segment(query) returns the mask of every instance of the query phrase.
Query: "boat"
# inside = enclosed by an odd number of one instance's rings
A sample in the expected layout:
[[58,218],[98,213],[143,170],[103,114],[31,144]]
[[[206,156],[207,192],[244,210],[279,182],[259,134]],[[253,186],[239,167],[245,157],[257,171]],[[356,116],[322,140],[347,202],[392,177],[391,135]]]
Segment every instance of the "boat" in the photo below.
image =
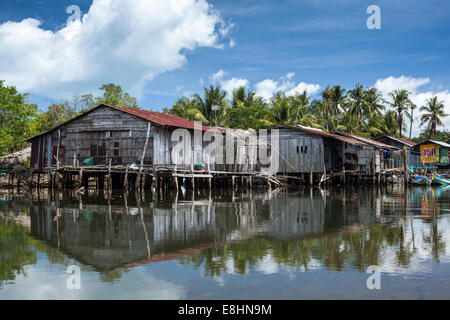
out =
[[411,177],[412,178],[411,183],[415,185],[422,185],[426,186],[431,185],[432,181],[432,179],[431,177],[423,176],[416,175]]
[[439,184],[442,185],[450,185],[450,179],[445,178],[438,175],[433,175],[432,178],[433,183]]

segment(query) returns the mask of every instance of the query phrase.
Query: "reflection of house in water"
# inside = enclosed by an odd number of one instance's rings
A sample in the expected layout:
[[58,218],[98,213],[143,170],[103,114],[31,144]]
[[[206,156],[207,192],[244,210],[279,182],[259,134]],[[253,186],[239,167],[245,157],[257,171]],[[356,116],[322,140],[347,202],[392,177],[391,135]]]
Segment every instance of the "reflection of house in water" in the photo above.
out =
[[370,223],[376,220],[376,198],[374,194],[362,191],[357,197],[336,194],[326,195],[316,191],[308,190],[308,192],[271,194],[257,194],[232,201],[225,200],[214,201],[210,200],[169,204],[165,203],[144,203],[140,204],[130,201],[126,202],[122,199],[109,201],[102,199],[85,197],[82,202],[76,199],[30,201],[31,232],[33,236],[45,241],[80,261],[93,266],[100,271],[109,271],[147,263],[180,258],[184,254],[190,254],[200,250],[219,246],[227,241],[250,239],[259,236],[271,238],[280,241],[319,237],[324,233],[338,231],[349,226]]

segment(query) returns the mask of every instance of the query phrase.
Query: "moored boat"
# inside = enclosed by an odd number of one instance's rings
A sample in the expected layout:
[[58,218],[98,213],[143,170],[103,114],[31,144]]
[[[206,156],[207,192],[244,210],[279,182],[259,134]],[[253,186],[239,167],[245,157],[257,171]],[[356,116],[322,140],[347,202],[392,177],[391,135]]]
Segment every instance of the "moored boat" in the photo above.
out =
[[438,175],[433,175],[432,178],[433,183],[436,183],[442,185],[450,185],[450,179],[445,178]]

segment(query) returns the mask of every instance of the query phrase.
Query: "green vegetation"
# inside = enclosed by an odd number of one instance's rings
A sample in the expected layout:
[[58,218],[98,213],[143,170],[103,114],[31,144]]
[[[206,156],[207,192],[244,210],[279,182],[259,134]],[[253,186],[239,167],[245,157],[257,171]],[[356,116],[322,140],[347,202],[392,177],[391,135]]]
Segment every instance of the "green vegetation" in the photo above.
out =
[[[273,98],[266,100],[243,87],[234,90],[231,96],[219,87],[212,86],[205,88],[203,94],[195,94],[190,97],[182,97],[171,106],[163,111],[194,121],[201,121],[204,125],[249,129],[260,129],[282,124],[301,125],[328,131],[338,130],[371,138],[387,135],[407,138],[409,128],[409,139],[420,141],[430,138],[449,142],[448,134],[437,130],[439,126],[443,126],[443,119],[448,116],[444,111],[445,105],[435,97],[430,98],[424,106],[415,106],[410,99],[410,92],[403,90],[395,90],[388,95],[388,100],[383,99],[381,92],[374,87],[366,88],[358,84],[351,90],[347,90],[338,85],[326,87],[321,93],[320,98],[313,100],[306,92],[289,95],[285,92],[278,92]],[[71,98],[49,106],[47,111],[39,112],[37,106],[28,102],[28,93],[21,94],[12,86],[8,87],[4,85],[4,81],[0,81],[0,156],[19,150],[27,145],[24,139],[46,131],[102,103],[132,108],[138,108],[137,100],[117,85],[111,83],[105,84],[99,88],[103,93],[97,97],[90,93],[81,96],[75,95]],[[420,125],[423,131],[417,139],[411,137],[414,120],[414,110],[418,107],[421,112]],[[408,129],[405,125],[405,117],[411,121]]]
[[25,148],[27,144],[24,140],[32,136],[42,133],[102,103],[111,104],[132,108],[138,108],[137,100],[122,90],[120,86],[112,84],[106,84],[99,88],[103,93],[100,97],[94,97],[91,93],[81,96],[75,95],[70,99],[66,99],[57,104],[51,104],[46,112],[40,112],[37,105],[29,103],[28,93],[23,94],[19,93],[14,86],[5,86],[3,81],[0,80],[0,157]]
[[[339,85],[326,87],[322,92],[320,99],[312,100],[306,91],[291,97],[284,92],[279,92],[271,99],[267,101],[243,87],[234,90],[231,97],[227,97],[227,93],[219,87],[204,88],[203,96],[196,94],[191,97],[184,97],[180,99],[169,109],[163,111],[191,120],[202,121],[204,125],[231,127],[245,129],[253,128],[258,129],[282,124],[301,125],[328,131],[338,130],[371,138],[387,135],[408,138],[404,133],[408,133],[405,124],[405,117],[410,120],[409,133],[409,139],[412,139],[412,126],[414,122],[414,110],[418,107],[412,103],[410,97],[411,93],[406,90],[395,90],[389,94],[387,100],[383,99],[381,92],[373,87],[365,89],[358,83],[354,89],[348,91]],[[425,128],[420,136],[432,137],[440,133],[435,129],[443,124],[442,119],[448,115],[444,113],[444,104],[433,97],[427,101],[426,105],[419,108],[422,113],[420,126]]]

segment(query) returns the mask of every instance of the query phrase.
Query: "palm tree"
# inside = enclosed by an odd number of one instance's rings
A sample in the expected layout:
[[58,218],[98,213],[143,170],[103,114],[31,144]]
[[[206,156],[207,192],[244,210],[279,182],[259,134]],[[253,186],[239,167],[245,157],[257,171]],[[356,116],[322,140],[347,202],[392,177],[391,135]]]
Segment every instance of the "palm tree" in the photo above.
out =
[[167,113],[179,116],[186,119],[193,121],[200,121],[207,125],[208,121],[205,117],[197,108],[196,104],[196,100],[188,97],[183,97],[174,104],[171,109],[165,109],[164,112]]
[[322,101],[320,101],[319,106],[320,109],[324,117],[325,125],[326,130],[328,131],[330,126],[330,119],[334,116],[332,98],[332,89],[328,85],[322,92]]
[[293,116],[289,97],[283,92],[279,92],[271,99],[271,107],[272,115],[274,122],[278,124],[295,122],[295,119],[293,119]]
[[403,114],[407,109],[412,102],[409,98],[410,92],[404,89],[397,89],[389,93],[390,98],[391,96],[392,102],[388,102],[391,107],[396,111],[397,115],[397,120],[399,132],[399,136],[401,139],[402,135],[403,121]]
[[340,109],[341,107],[342,109],[346,102],[347,97],[345,93],[347,89],[341,88],[340,84],[335,86],[331,88],[331,95],[332,109],[335,117],[341,110]]
[[395,136],[398,126],[397,117],[394,110],[389,110],[383,115],[382,115],[380,123],[380,129],[383,133],[385,135],[391,136]]
[[362,117],[363,112],[368,111],[367,108],[367,104],[365,100],[365,93],[362,86],[360,84],[356,84],[355,89],[349,91],[349,100],[348,111],[356,117],[356,126],[355,130],[357,134],[360,130],[360,121]]
[[245,87],[241,87],[234,90],[233,93],[232,107],[228,109],[225,120],[227,125],[234,128],[247,129],[251,128],[258,129],[273,125],[268,119],[269,115],[267,104],[262,97],[256,97],[255,92],[251,91],[246,92]]
[[[215,87],[211,85],[209,88],[204,88],[204,99],[198,94],[194,95],[195,102],[199,110],[205,117],[208,121],[208,124],[211,125],[216,126],[221,123],[224,118],[226,114],[226,110],[228,106],[228,103],[226,99],[226,92],[222,90],[220,86]],[[219,106],[219,110],[215,109]]]
[[385,109],[385,107],[382,103],[383,101],[382,94],[377,88],[373,87],[372,87],[365,91],[364,95],[365,95],[364,99],[363,103],[364,102],[369,112],[373,115],[381,115],[381,111]]
[[294,97],[290,97],[290,102],[292,111],[291,111],[294,117],[293,124],[297,124],[310,127],[319,128],[323,128],[317,122],[317,118],[313,115],[310,104],[310,98],[305,89],[301,94],[297,93]]
[[426,105],[421,107],[419,111],[425,112],[421,117],[421,121],[420,126],[427,123],[427,128],[429,132],[429,138],[431,139],[436,132],[436,127],[444,125],[441,118],[449,116],[444,112],[445,107],[443,102],[437,100],[437,95],[427,100]]
[[414,110],[418,107],[413,103],[412,103],[409,105],[410,111],[408,114],[408,116],[410,120],[410,125],[409,140],[411,140],[412,134],[412,128],[414,120],[413,116],[414,112]]

